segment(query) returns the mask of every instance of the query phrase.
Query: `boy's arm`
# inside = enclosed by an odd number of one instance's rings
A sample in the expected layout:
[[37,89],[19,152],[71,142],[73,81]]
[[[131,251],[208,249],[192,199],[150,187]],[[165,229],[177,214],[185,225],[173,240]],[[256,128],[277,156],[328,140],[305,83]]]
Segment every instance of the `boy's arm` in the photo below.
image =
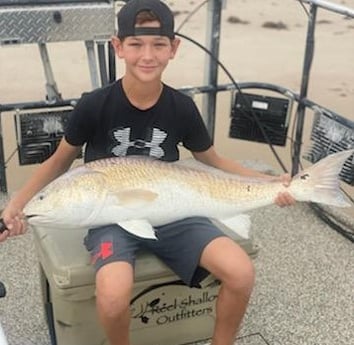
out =
[[81,149],[81,147],[71,145],[64,139],[62,139],[55,153],[40,165],[29,179],[24,185],[11,199],[3,211],[2,216],[4,222],[8,230],[1,234],[0,235],[0,242],[4,241],[9,236],[13,236],[21,234],[26,231],[26,225],[22,211],[24,207],[31,198],[44,187],[53,180],[68,170],[74,160],[78,155]]

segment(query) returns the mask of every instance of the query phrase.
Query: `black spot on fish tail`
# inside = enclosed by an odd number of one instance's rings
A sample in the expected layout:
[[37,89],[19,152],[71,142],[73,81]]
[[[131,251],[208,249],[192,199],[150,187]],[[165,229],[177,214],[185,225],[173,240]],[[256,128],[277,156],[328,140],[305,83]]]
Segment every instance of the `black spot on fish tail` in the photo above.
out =
[[299,177],[303,180],[305,180],[309,178],[311,176],[307,173],[304,174]]

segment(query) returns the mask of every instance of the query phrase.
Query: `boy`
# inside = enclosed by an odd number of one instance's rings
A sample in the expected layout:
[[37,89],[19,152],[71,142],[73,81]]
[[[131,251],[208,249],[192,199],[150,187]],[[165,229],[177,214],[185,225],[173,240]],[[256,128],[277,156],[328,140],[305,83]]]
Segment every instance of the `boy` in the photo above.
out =
[[[162,74],[170,59],[174,58],[180,42],[174,35],[174,20],[170,9],[159,0],[131,0],[123,6],[118,15],[118,36],[112,38],[112,44],[118,57],[124,60],[126,68],[125,75],[113,84],[83,95],[73,112],[64,137],[55,153],[39,167],[32,177],[10,202],[4,211],[3,218],[9,230],[0,236],[0,240],[23,233],[26,229],[21,210],[34,194],[69,168],[85,143],[85,162],[112,156],[135,155],[147,155],[166,161],[179,160],[178,144],[182,143],[197,160],[226,171],[248,176],[266,176],[242,166],[217,154],[197,108],[190,98],[161,82]],[[135,251],[141,247],[151,250],[176,272],[187,285],[196,286],[210,272],[221,281],[216,310],[217,315],[212,345],[231,345],[244,315],[254,282],[253,266],[247,254],[233,241],[227,237],[208,220],[203,218],[188,218],[156,229],[157,241],[137,238],[116,225],[112,225],[90,230],[84,240],[86,248],[90,251],[96,272],[96,299],[98,315],[111,345],[129,345],[130,301],[133,284]],[[285,192],[277,197],[276,203],[282,206],[291,204],[295,201]],[[112,253],[103,259],[100,254],[100,244],[109,242],[112,247]],[[278,177],[287,183],[288,176]]]

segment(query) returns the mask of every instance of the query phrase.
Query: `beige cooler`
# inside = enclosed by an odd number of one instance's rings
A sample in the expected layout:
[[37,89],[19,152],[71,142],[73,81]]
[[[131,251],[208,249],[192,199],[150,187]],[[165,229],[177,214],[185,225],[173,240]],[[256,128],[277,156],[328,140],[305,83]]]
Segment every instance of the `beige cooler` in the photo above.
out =
[[[215,315],[215,302],[219,284],[211,275],[202,282],[202,288],[190,288],[182,284],[180,280],[158,259],[153,254],[141,252],[137,257],[135,275],[135,283],[131,305],[132,316],[131,325],[131,339],[133,345],[173,345],[189,343],[210,338],[212,333]],[[89,256],[82,243],[86,231],[79,230],[71,231],[37,228],[33,230],[40,263],[44,302],[51,338],[52,345],[97,345],[108,344],[96,317],[95,300],[94,271],[90,264]],[[251,256],[255,256],[257,251],[251,240],[246,240],[229,233],[247,252]]]

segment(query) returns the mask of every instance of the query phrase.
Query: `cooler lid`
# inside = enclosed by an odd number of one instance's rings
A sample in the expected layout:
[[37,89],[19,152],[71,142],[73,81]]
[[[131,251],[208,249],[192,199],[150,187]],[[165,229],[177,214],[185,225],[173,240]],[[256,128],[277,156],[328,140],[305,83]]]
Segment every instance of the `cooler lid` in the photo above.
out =
[[[47,277],[56,284],[57,288],[63,289],[93,285],[95,278],[95,273],[90,261],[90,256],[83,244],[83,240],[87,231],[86,229],[74,229],[70,230],[56,229],[51,229],[37,227],[33,229],[35,244],[38,251],[40,263],[46,272]],[[137,256],[135,268],[135,282],[159,278],[167,276],[173,276],[172,271],[154,255],[145,251],[141,251]]]

